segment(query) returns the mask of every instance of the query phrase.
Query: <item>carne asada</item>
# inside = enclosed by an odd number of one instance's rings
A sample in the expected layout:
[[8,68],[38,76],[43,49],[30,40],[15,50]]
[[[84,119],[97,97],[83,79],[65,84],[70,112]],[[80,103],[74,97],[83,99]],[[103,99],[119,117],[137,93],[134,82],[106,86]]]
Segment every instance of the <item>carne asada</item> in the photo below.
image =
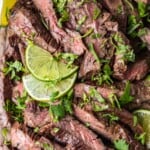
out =
[[5,150],[83,150],[150,150],[150,128],[149,124],[150,114],[150,27],[150,4],[149,0],[109,0],[101,1],[97,0],[19,0],[15,1],[10,5],[2,0],[2,9],[0,8],[0,40],[0,117],[0,149]]

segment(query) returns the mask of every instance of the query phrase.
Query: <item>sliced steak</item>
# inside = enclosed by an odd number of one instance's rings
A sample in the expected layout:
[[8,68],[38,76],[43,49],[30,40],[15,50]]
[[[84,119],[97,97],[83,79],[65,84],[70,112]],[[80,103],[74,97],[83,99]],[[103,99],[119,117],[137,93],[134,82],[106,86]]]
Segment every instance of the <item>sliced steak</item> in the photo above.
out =
[[129,65],[127,71],[125,72],[124,79],[129,80],[140,80],[144,78],[150,70],[150,59],[148,58],[146,59],[142,59],[137,61],[133,64]]
[[51,126],[52,125],[48,126],[48,127],[45,131],[45,125],[44,127],[40,129],[40,133],[41,131],[48,136],[52,135],[50,136],[52,137],[54,141],[56,141],[61,144],[65,146],[67,150],[68,149],[69,150],[69,149],[71,150],[75,149],[74,150],[78,149],[82,150],[87,149],[87,150],[91,150],[93,149],[89,147],[85,144],[84,143],[81,139],[78,138],[74,135],[68,132],[68,130],[66,130],[59,128],[56,126],[53,125]]
[[100,71],[100,65],[95,59],[92,53],[88,52],[86,52],[82,61],[79,72],[79,78],[83,77],[87,78],[92,75],[94,75]]
[[123,93],[114,87],[102,86],[100,87],[99,85],[98,87],[82,83],[77,83],[79,84],[76,84],[74,88],[74,93],[76,94],[74,94],[76,98],[83,98],[83,94],[86,93],[84,94],[90,95],[90,89],[95,88],[102,97],[106,99],[109,99],[109,96],[113,94],[121,95]]
[[[149,101],[150,99],[150,89],[149,84],[150,86],[148,79],[143,80],[145,81],[138,81],[134,83],[129,84],[131,85],[131,96],[135,97],[134,98],[134,100],[130,104],[134,103],[132,104],[137,104],[137,106],[138,106],[144,102]],[[120,89],[118,90],[123,92],[125,87],[125,83],[119,82],[118,84],[116,81],[116,85],[117,89]]]
[[44,17],[46,21],[48,26],[49,26],[50,31],[55,39],[63,45],[64,49],[66,52],[70,52],[74,53],[78,55],[82,55],[86,48],[82,41],[81,37],[79,33],[72,30],[70,30],[66,28],[64,28],[64,30],[58,26],[58,22],[55,11],[53,7],[53,3],[52,0],[48,1],[50,0],[41,1],[43,0],[33,0],[33,1],[35,5],[40,11]]
[[86,145],[87,145],[93,149],[93,150],[97,150],[102,149],[102,150],[106,149],[106,148],[101,141],[97,136],[97,135],[93,133],[93,132],[83,125],[78,121],[71,117],[67,117],[65,118],[61,121],[59,122],[58,127],[60,123],[60,126],[65,129],[72,133],[77,137],[82,139]]
[[143,133],[143,128],[138,124],[134,125],[134,120],[133,115],[124,109],[120,110],[118,109],[114,109],[116,110],[112,110],[112,114],[114,111],[114,114],[120,118],[120,121],[130,127],[130,128],[134,133],[135,134],[139,134],[139,135]]
[[20,129],[20,125],[17,123],[16,123],[12,126],[10,134],[11,138],[11,141],[12,147],[16,148],[20,150],[32,150],[30,149],[35,150],[41,150],[41,149],[37,144],[36,146],[35,141],[34,141],[28,136],[29,135],[25,133]]
[[41,110],[38,106],[37,108],[37,104],[33,103],[28,103],[26,108],[23,114],[24,114],[24,120],[25,124],[26,124],[30,127],[41,127],[49,123],[50,121],[50,116],[49,111],[46,110],[48,109],[43,109]]
[[127,14],[125,9],[126,9],[122,1],[123,0],[114,0],[112,4],[112,1],[110,0],[106,0],[104,1],[100,1],[101,4],[102,2],[102,6],[103,4],[105,8],[106,7],[109,11],[115,18],[119,25],[120,30],[124,32],[126,31],[127,19]]
[[113,126],[108,127],[106,126],[108,125],[103,122],[95,118],[93,114],[75,105],[74,106],[74,115],[81,121],[86,124],[87,123],[89,123],[89,128],[93,129],[95,131],[106,138],[112,141],[113,142],[115,140],[119,140],[117,139],[123,138],[127,140],[128,141],[127,137],[124,131],[123,135],[122,132],[114,132],[115,130],[114,131],[115,127],[114,129]]
[[[9,26],[22,40],[23,41],[27,44],[28,41],[26,40],[32,40],[38,45],[48,50],[53,53],[54,52],[55,52],[58,47],[58,45],[55,40],[51,37],[49,32],[46,30],[41,22],[42,21],[39,21],[40,16],[38,16],[36,11],[28,9],[27,9],[22,6],[22,7],[19,8],[15,7],[12,13],[12,14],[9,19]],[[56,49],[54,48],[55,46],[56,48]]]
[[[45,132],[47,129],[48,131],[49,125],[52,126],[59,128],[62,130],[69,132],[72,135],[76,137],[82,141],[89,147],[94,150],[105,149],[105,148],[102,143],[100,139],[98,139],[96,135],[91,131],[83,125],[78,122],[78,121],[71,117],[67,116],[63,119],[61,121],[57,122],[56,123],[52,121],[52,119],[47,110],[47,114],[45,114],[45,110],[40,110],[39,112],[39,108],[35,108],[36,105],[29,105],[25,110],[24,115],[24,119],[26,124],[31,127],[41,127],[41,129],[44,132],[44,129],[42,129],[43,128],[45,128]],[[42,117],[39,117],[39,119],[34,119],[37,117],[36,114],[37,114]],[[38,110],[38,113],[35,111]],[[47,127],[48,124],[48,129]],[[40,114],[41,111],[41,115]]]

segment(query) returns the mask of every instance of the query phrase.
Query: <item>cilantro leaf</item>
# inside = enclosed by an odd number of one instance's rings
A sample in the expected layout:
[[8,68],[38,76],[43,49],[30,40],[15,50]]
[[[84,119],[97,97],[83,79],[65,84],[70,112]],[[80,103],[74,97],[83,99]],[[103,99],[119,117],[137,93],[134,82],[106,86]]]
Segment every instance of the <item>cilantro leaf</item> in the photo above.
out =
[[114,141],[114,146],[116,150],[129,150],[129,146],[124,139],[122,139]]
[[50,105],[50,106],[49,110],[52,115],[53,119],[55,120],[53,121],[58,121],[59,120],[65,116],[65,110],[63,105],[62,104],[59,104],[55,105]]
[[143,144],[144,146],[146,139],[146,132],[143,133],[139,135],[135,135],[135,139],[141,142],[141,144]]
[[124,92],[120,98],[119,101],[122,106],[126,104],[131,102],[133,99],[133,98],[130,94],[130,89],[131,89],[129,80],[127,83],[126,81],[126,84]]
[[109,121],[110,125],[113,121],[118,121],[119,119],[119,117],[112,114],[103,114],[103,117],[105,117],[109,119]]
[[95,88],[90,88],[90,95],[91,97],[96,99],[97,100],[101,103],[105,102],[105,100],[98,92]]
[[93,19],[96,20],[99,16],[101,12],[102,11],[98,8],[95,8],[94,10]]
[[62,23],[66,22],[69,18],[69,15],[66,9],[67,0],[53,0],[55,8],[56,8],[56,12],[58,13],[60,17],[58,21],[58,25],[61,27],[62,27]]
[[17,100],[17,104],[13,103],[13,101],[8,99],[7,98],[6,102],[4,106],[4,108],[11,116],[13,120],[14,118],[14,120],[19,122],[22,123],[23,121],[23,113],[22,113],[25,108],[26,107],[25,102],[27,98],[27,96],[22,96],[24,97],[18,97]]
[[6,63],[6,67],[4,67],[3,71],[5,75],[10,75],[11,79],[14,80],[20,80],[21,79],[18,74],[18,73],[26,71],[25,70],[22,64],[22,63],[16,60],[17,61],[11,62],[13,61],[7,62]]
[[146,17],[148,15],[147,8],[146,4],[144,2],[138,1],[138,11],[141,18]]

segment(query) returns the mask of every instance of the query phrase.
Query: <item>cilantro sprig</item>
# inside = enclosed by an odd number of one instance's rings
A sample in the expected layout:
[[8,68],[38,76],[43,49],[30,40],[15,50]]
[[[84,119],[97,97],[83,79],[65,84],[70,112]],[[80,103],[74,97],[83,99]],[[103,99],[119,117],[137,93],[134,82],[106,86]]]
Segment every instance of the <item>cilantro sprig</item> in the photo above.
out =
[[116,150],[129,150],[129,146],[125,140],[123,139],[119,139],[121,140],[115,140],[114,142],[114,146]]
[[3,71],[5,75],[10,75],[10,78],[13,80],[20,80],[21,79],[19,75],[18,74],[18,73],[26,71],[25,70],[22,64],[22,63],[16,60],[17,61],[12,62],[14,61],[6,62],[6,66],[4,67]]

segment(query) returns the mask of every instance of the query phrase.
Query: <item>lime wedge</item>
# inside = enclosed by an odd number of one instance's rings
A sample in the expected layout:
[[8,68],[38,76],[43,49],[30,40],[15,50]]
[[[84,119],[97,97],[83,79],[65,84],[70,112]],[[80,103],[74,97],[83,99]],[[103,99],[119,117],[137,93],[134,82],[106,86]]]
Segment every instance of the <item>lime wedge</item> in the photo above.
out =
[[67,78],[63,80],[59,81],[56,83],[51,82],[47,82],[41,81],[37,79],[33,76],[31,74],[23,76],[23,82],[25,89],[32,98],[36,100],[45,102],[50,100],[50,97],[56,93],[58,93],[58,95],[56,95],[55,99],[57,99],[66,94],[72,87],[74,83],[77,76],[77,73],[74,73],[74,74]]
[[150,111],[148,110],[140,109],[142,110],[138,110],[133,113],[138,117],[138,121],[142,126],[144,130],[146,133],[146,144],[148,149],[150,149]]
[[47,51],[39,47],[38,46],[31,43],[29,43],[27,48],[26,51],[26,64],[30,72],[38,79],[44,81],[52,81],[61,80],[65,78],[66,78],[74,73],[78,68],[77,66],[69,67],[64,63],[60,61],[58,61]]
[[9,13],[10,9],[13,7],[16,2],[16,0],[0,0],[0,26],[7,26],[8,25],[8,21]]

